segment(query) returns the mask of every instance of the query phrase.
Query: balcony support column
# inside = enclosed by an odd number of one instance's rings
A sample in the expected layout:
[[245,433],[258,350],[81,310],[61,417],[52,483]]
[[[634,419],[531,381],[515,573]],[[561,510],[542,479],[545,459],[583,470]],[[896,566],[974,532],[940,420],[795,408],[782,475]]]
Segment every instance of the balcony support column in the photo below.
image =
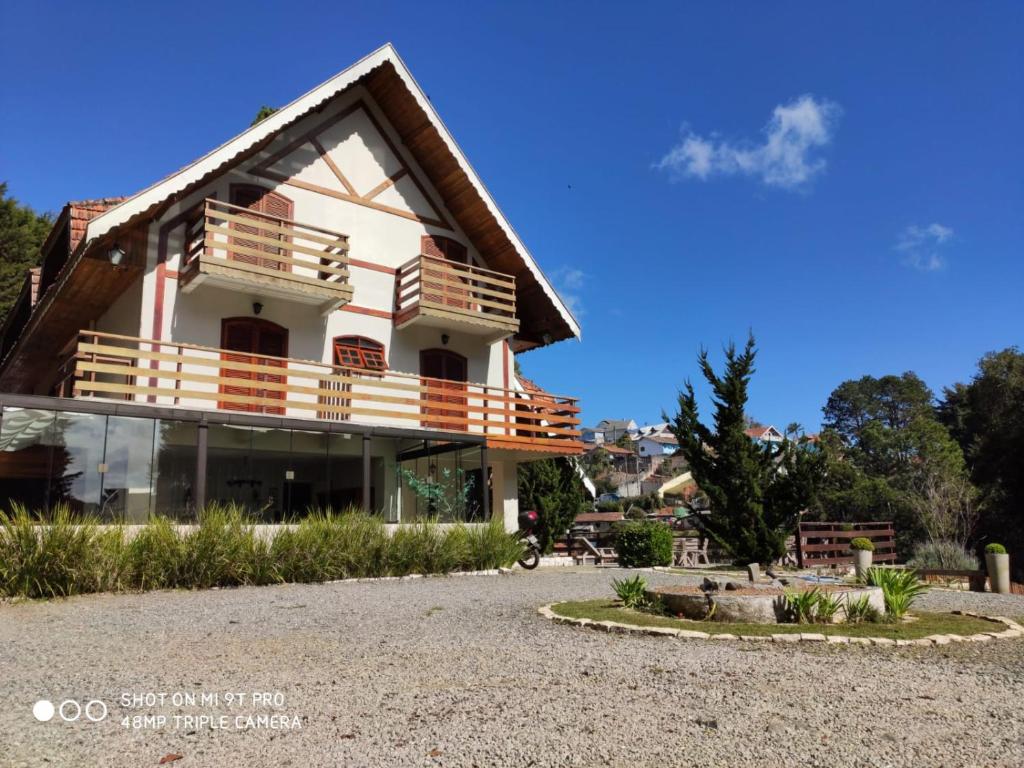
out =
[[488,449],[486,445],[483,445],[480,450],[481,474],[483,487],[481,495],[482,496],[483,518],[486,522],[490,520],[491,512],[491,491]]
[[362,443],[362,505],[364,513],[370,514],[371,510],[371,458],[370,449],[371,439],[370,435],[363,434]]
[[206,498],[207,463],[208,445],[208,425],[204,416],[197,427],[196,466],[194,501],[197,513],[204,509]]

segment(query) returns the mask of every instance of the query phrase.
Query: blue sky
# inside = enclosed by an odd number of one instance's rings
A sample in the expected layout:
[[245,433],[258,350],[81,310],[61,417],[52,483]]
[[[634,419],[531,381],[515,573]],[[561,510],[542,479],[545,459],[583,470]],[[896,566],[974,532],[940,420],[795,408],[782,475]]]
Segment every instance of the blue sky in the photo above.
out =
[[835,385],[847,378],[915,370],[935,389],[969,377],[980,354],[1021,342],[1024,329],[1024,99],[1024,3],[719,3],[611,4],[235,3],[213,3],[7,3],[0,10],[0,64],[9,75],[0,86],[0,171],[12,194],[38,208],[56,210],[67,200],[135,192],[244,129],[260,104],[282,105],[388,40],[395,44],[520,235],[580,315],[584,338],[521,356],[525,372],[553,391],[582,396],[587,422],[610,416],[656,420],[685,378],[697,376],[695,355],[703,343],[719,361],[722,343],[754,331],[761,351],[749,410],[762,421],[818,428],[821,406]]

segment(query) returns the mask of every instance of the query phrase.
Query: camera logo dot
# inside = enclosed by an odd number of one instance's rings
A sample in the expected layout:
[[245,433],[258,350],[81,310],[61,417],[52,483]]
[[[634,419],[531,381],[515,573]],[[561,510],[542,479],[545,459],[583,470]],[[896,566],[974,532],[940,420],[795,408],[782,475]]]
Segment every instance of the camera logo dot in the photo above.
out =
[[87,701],[84,707],[77,700],[67,699],[61,702],[59,706],[55,708],[53,703],[48,700],[39,700],[33,706],[33,715],[39,722],[50,722],[56,712],[64,722],[74,722],[80,719],[84,715],[86,719],[92,722],[100,722],[108,716],[108,707],[103,701],[95,699]]
[[53,703],[48,700],[38,700],[33,707],[33,714],[36,719],[41,722],[48,722],[53,718],[55,711]]

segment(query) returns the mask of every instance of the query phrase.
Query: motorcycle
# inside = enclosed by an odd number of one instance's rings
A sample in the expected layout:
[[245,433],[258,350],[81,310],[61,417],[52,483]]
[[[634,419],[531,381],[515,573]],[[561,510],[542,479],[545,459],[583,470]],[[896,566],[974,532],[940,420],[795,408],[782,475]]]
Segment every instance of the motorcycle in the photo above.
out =
[[519,529],[518,533],[519,541],[524,549],[524,555],[517,561],[521,568],[531,571],[539,565],[541,554],[540,542],[532,532],[539,519],[537,512],[530,510],[519,513],[518,521]]

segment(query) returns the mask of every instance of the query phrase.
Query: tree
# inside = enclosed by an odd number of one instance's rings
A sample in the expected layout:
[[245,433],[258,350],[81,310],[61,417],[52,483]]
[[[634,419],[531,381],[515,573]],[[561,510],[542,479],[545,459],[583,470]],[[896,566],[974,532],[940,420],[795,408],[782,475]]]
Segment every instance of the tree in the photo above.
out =
[[755,342],[752,334],[741,352],[731,342],[726,350],[726,367],[722,377],[714,372],[704,348],[699,354],[698,361],[702,374],[711,386],[715,413],[713,429],[701,423],[693,385],[688,380],[678,397],[678,413],[672,419],[663,414],[678,442],[697,484],[710,502],[710,514],[703,520],[708,534],[733,555],[737,562],[769,563],[785,555],[785,539],[792,534],[799,514],[810,502],[820,470],[820,459],[815,452],[804,450],[787,439],[774,451],[771,446],[760,447],[745,434],[748,391],[756,355]]
[[977,371],[970,383],[956,385],[944,391],[944,398],[938,408],[939,417],[962,448],[973,481],[979,488],[983,509],[979,524],[980,539],[1004,543],[1015,556],[1010,559],[1018,578],[1024,578],[1024,452],[1024,354],[1015,346],[987,354],[979,362]]
[[277,108],[266,105],[262,105],[250,124],[250,127],[254,126],[273,114],[277,111]]
[[534,531],[544,552],[550,552],[556,539],[565,535],[575,518],[583,509],[585,501],[585,491],[573,460],[567,457],[541,460],[520,464],[518,468],[518,492],[520,509],[537,511],[539,519]]
[[[911,371],[900,376],[866,377],[841,383],[831,394],[823,411],[822,453],[825,465],[825,479],[816,497],[816,510],[822,519],[857,522],[889,520],[895,524],[898,550],[903,557],[909,555],[914,544],[939,529],[949,530],[951,522],[940,523],[933,515],[951,515],[954,497],[972,498],[962,452],[948,431],[936,418],[931,390]],[[945,497],[946,512],[935,512],[930,506]],[[972,517],[975,512],[962,509],[955,514]]]
[[39,264],[41,247],[52,225],[52,216],[48,214],[38,214],[30,207],[22,204],[7,195],[7,185],[4,181],[0,186],[0,321],[5,316],[17,298],[23,284],[26,270]]

